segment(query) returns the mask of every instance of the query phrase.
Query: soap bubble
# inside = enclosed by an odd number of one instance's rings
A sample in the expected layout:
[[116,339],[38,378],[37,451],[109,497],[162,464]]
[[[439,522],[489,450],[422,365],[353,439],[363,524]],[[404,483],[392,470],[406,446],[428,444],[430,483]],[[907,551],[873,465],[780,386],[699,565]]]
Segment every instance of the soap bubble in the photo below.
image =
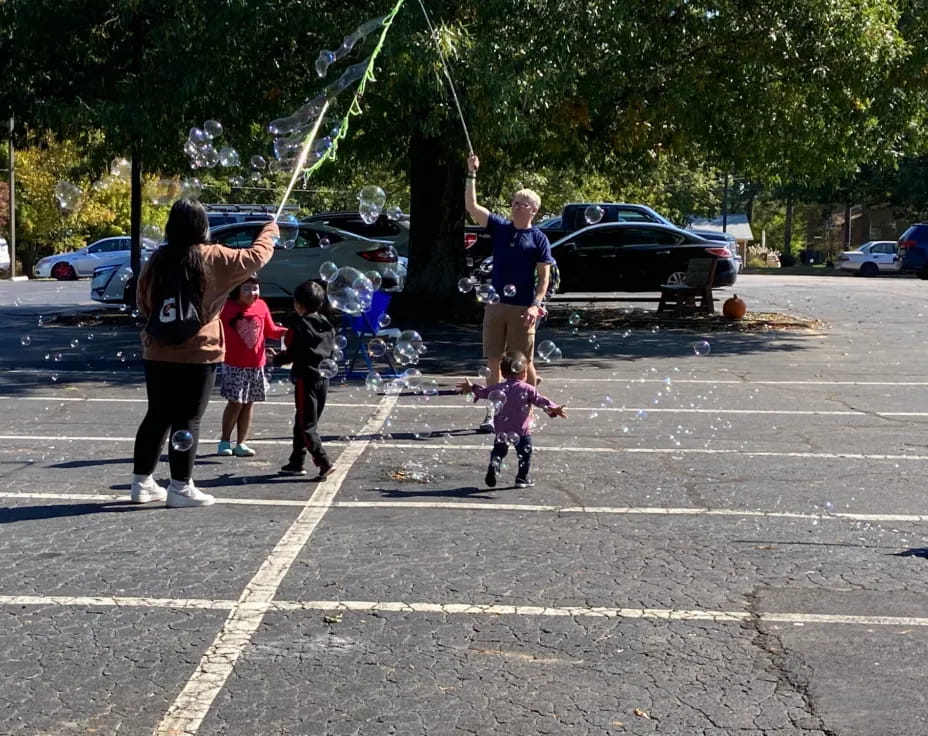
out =
[[320,265],[319,272],[320,278],[327,283],[332,281],[335,277],[338,271],[338,267],[334,262],[326,261]]
[[202,185],[198,178],[191,178],[183,181],[181,187],[181,197],[185,198],[196,199],[199,197],[202,192]]
[[288,213],[281,216],[278,221],[280,235],[278,243],[279,247],[286,249],[292,249],[295,245],[300,233],[299,223],[296,217],[292,213]]
[[507,401],[507,395],[501,390],[497,389],[490,392],[487,398],[495,414],[498,414]]
[[161,227],[155,224],[149,223],[141,227],[141,237],[146,240],[152,241],[155,243],[162,241],[163,233]]
[[250,160],[250,165],[253,169],[258,170],[262,170],[267,167],[267,163],[264,157],[259,155],[253,155]]
[[149,194],[149,198],[152,204],[158,206],[166,206],[170,204],[180,196],[180,183],[172,179],[163,178],[151,183],[148,188]]
[[506,284],[503,289],[503,293],[505,297],[511,298],[516,296],[517,291],[517,287],[513,284]]
[[462,277],[458,282],[458,290],[462,293],[467,293],[473,290],[476,282],[472,277]]
[[320,248],[327,248],[331,246],[331,241],[326,237],[321,237],[318,242]]
[[347,338],[344,334],[339,334],[335,340],[335,344],[336,348],[340,350],[344,350],[347,345]]
[[188,135],[189,141],[200,144],[207,143],[212,139],[209,133],[198,127],[192,127],[189,131]]
[[244,186],[245,182],[244,178],[240,176],[234,176],[229,178],[228,182],[231,188],[240,188]]
[[367,348],[368,352],[371,357],[380,358],[386,354],[387,350],[387,344],[382,338],[373,338],[368,344]]
[[701,340],[693,344],[693,349],[694,353],[698,356],[704,356],[710,354],[711,346],[709,342],[705,340]]
[[62,214],[68,214],[76,208],[80,201],[82,194],[82,190],[75,185],[67,181],[62,180],[57,183],[54,194],[55,200]]
[[178,430],[171,436],[171,445],[174,450],[180,452],[185,452],[190,450],[194,443],[193,435],[188,430]]
[[485,303],[489,303],[492,296],[496,293],[493,286],[486,284],[479,284],[474,287],[475,296],[478,302]]
[[212,139],[222,136],[223,131],[223,127],[220,122],[212,119],[205,121],[201,129]]
[[113,177],[126,181],[130,181],[132,168],[130,161],[124,158],[114,158],[111,162],[109,172]]
[[22,336],[20,341],[22,346],[29,346],[31,343],[31,338],[29,335],[26,335]]
[[363,275],[367,276],[367,280],[371,282],[371,286],[373,286],[375,291],[380,288],[383,283],[383,277],[379,271],[365,271]]
[[335,62],[336,56],[334,52],[327,50],[321,50],[315,64],[315,69],[317,74],[320,78],[325,76],[330,65]]
[[79,346],[79,340],[77,339],[72,339],[69,344],[71,348],[78,348]]
[[603,208],[597,205],[589,205],[584,212],[584,218],[587,224],[596,224],[600,222],[604,216],[604,212]]
[[569,314],[568,323],[572,326],[576,326],[580,324],[582,318],[580,314],[576,312]]
[[506,434],[506,442],[509,444],[514,446],[518,444],[521,438],[517,432],[510,432]]
[[537,348],[536,351],[538,355],[542,360],[547,361],[549,360],[552,354],[557,348],[556,344],[550,340],[545,340],[540,343]]
[[337,363],[334,360],[327,358],[321,361],[318,367],[319,373],[325,378],[331,378],[338,374],[339,368]]
[[403,213],[400,207],[397,206],[386,209],[384,212],[389,219],[393,221],[398,221],[403,217]]
[[[556,347],[551,353],[548,358],[548,362],[554,362],[561,359],[564,356],[560,347]],[[598,344],[593,348],[598,349]]]
[[408,368],[400,376],[405,386],[411,390],[416,391],[421,388],[423,381],[423,377],[421,371],[415,368]]
[[487,366],[482,366],[477,370],[477,375],[481,378],[485,379],[489,377],[490,371]]
[[377,325],[379,329],[386,329],[391,324],[392,320],[390,315],[384,312],[379,319]]
[[369,225],[375,223],[380,215],[381,211],[380,207],[370,202],[361,202],[359,206],[359,214],[363,222]]
[[224,167],[236,167],[240,165],[240,155],[235,149],[228,147],[222,147],[219,152],[219,163]]
[[326,290],[329,301],[333,308],[349,314],[358,315],[370,308],[373,292],[373,287],[370,281],[359,271],[351,267],[343,267],[338,269],[332,279],[328,280]]
[[362,205],[366,203],[376,206],[378,210],[382,208],[386,199],[386,195],[383,189],[375,185],[367,185],[360,190],[358,198]]
[[368,390],[374,392],[378,391],[381,389],[383,382],[381,375],[376,371],[370,371],[365,378],[365,385]]

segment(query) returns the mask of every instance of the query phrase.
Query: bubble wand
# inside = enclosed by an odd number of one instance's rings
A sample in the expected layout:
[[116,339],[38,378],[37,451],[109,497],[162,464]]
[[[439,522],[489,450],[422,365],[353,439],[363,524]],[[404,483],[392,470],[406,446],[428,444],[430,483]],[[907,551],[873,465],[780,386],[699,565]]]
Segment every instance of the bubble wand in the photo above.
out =
[[304,143],[298,158],[291,177],[273,221],[277,222],[292,191],[304,165],[330,103],[327,99],[323,105],[319,114],[309,134]]
[[473,147],[464,118],[459,100],[457,95],[455,86],[450,75],[444,54],[439,43],[436,31],[432,23],[422,0],[417,0],[423,14],[430,33],[435,43],[436,48],[442,67],[444,75],[447,80],[462,126],[467,143],[469,152],[473,152]]

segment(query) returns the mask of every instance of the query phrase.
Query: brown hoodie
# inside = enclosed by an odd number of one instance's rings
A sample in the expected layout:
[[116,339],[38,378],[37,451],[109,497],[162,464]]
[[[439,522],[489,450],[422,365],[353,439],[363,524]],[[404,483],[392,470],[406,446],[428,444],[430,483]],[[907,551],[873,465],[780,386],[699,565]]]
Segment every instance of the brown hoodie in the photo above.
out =
[[[204,275],[203,282],[205,286],[202,304],[203,324],[198,333],[183,343],[176,345],[170,345],[159,342],[141,330],[144,360],[201,364],[220,363],[224,360],[225,343],[222,323],[219,316],[230,291],[268,262],[273,254],[275,238],[280,236],[277,223],[269,222],[261,231],[250,248],[231,248],[216,244],[199,244],[203,257]],[[142,270],[138,281],[137,301],[139,309],[146,318],[151,312],[151,258]]]

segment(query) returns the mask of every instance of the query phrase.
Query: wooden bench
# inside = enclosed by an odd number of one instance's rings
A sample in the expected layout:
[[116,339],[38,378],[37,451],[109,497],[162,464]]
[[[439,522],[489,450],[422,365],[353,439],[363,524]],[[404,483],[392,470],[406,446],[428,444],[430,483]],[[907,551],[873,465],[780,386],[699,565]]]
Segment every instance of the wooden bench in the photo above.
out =
[[683,282],[679,284],[667,284],[660,287],[661,295],[657,310],[658,316],[666,311],[673,310],[678,317],[689,312],[714,313],[714,301],[712,293],[712,288],[717,262],[717,258],[693,258],[688,261],[687,269]]

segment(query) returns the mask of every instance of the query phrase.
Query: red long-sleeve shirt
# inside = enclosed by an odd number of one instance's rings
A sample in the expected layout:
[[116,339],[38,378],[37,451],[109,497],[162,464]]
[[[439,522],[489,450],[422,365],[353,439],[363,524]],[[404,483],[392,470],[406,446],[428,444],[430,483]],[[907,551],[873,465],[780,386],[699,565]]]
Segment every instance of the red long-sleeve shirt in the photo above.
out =
[[265,350],[265,338],[280,338],[286,334],[287,328],[275,325],[266,303],[260,298],[247,307],[238,302],[230,300],[224,305],[220,317],[223,325],[226,341],[225,363],[232,366],[246,368],[255,368],[264,366],[266,361]]

